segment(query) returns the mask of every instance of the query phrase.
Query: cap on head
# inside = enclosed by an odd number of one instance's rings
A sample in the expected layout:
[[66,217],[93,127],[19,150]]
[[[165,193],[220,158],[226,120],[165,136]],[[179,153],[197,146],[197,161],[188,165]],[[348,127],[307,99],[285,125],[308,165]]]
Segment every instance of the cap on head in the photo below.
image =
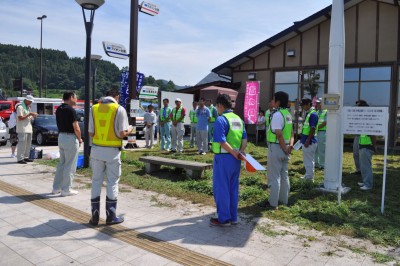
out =
[[318,98],[316,101],[316,103],[321,103],[322,102],[322,98]]
[[32,102],[34,102],[34,97],[31,95],[27,95],[25,98],[25,100]]
[[176,97],[175,102],[181,102],[183,101],[179,98],[177,98]]
[[307,105],[312,103],[311,99],[307,98],[303,98],[301,101],[301,105],[304,106],[302,105]]

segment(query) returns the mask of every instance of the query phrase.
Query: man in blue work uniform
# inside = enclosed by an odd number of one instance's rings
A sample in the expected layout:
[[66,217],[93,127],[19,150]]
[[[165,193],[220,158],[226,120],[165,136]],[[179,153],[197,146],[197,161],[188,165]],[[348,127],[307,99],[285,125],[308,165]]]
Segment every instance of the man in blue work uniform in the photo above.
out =
[[303,98],[301,102],[302,109],[306,112],[306,115],[303,124],[301,136],[301,140],[303,152],[303,162],[305,167],[306,173],[303,178],[307,180],[314,181],[314,169],[315,163],[314,159],[315,153],[317,149],[317,139],[316,137],[318,120],[318,116],[314,109],[311,109],[312,101],[308,98]]
[[218,218],[210,218],[210,225],[217,226],[229,226],[232,224],[237,224],[238,219],[237,214],[238,210],[239,180],[242,156],[247,144],[247,136],[243,122],[240,117],[233,113],[231,109],[232,107],[231,98],[226,94],[221,94],[217,96],[216,105],[217,110],[220,115],[216,120],[214,126],[214,141],[212,145],[213,152],[215,153],[213,171],[213,190],[214,198],[216,203]]

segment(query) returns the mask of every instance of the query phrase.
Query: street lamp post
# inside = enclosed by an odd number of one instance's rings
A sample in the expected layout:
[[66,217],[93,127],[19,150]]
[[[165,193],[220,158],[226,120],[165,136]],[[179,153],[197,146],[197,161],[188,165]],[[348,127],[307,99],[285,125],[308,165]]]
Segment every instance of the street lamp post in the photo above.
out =
[[37,17],[37,19],[41,21],[41,27],[40,44],[40,78],[39,95],[40,99],[42,96],[43,78],[43,67],[42,63],[43,59],[42,39],[43,25],[43,19],[47,18],[47,16],[45,15],[40,16],[42,17]]
[[[75,0],[82,8],[83,15],[86,32],[86,46],[85,69],[85,82],[84,115],[84,166],[85,168],[89,167],[89,149],[90,151],[89,142],[89,138],[88,129],[89,123],[90,101],[90,78],[91,66],[90,62],[91,54],[91,37],[92,33],[95,10],[104,4],[105,0]],[[86,17],[85,10],[90,11],[90,16],[88,22]]]
[[96,84],[96,79],[97,65],[97,61],[98,61],[103,57],[100,55],[93,54],[91,55],[92,71],[92,105],[93,105],[95,100]]
[[44,77],[45,91],[45,96],[47,99],[47,94],[48,84],[47,80],[48,74],[48,64],[49,60],[46,60],[45,63],[45,73]]

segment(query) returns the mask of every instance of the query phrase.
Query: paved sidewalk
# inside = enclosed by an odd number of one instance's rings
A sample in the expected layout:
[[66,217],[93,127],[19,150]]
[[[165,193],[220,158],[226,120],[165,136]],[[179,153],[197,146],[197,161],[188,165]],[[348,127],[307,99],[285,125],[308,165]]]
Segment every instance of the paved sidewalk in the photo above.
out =
[[[385,254],[391,250],[373,246],[370,242],[344,237],[328,237],[319,232],[306,230],[293,226],[283,225],[266,219],[252,220],[241,215],[239,225],[226,228],[209,227],[208,221],[214,212],[214,208],[192,204],[151,192],[124,188],[120,194],[118,204],[118,213],[125,213],[125,221],[122,225],[128,229],[178,246],[234,265],[375,265],[370,255],[355,253],[345,246],[361,246],[370,252],[379,252]],[[84,224],[76,222],[5,192],[0,189],[0,265],[120,265],[180,265],[171,260],[122,241],[99,230],[88,227]],[[1,147],[0,152],[0,180],[10,184],[84,212],[90,215],[90,188],[84,183],[74,182],[74,188],[80,192],[77,196],[69,197],[50,196],[54,169],[34,163],[24,165],[16,164],[14,159],[9,158],[9,147]],[[104,203],[105,191],[102,191],[101,217],[105,218]]]

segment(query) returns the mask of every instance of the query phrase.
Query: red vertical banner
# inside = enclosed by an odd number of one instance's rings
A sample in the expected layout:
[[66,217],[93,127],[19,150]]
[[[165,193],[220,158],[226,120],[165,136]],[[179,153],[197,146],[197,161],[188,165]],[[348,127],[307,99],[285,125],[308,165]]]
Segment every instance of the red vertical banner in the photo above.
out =
[[260,82],[258,81],[247,81],[246,84],[246,90],[244,106],[244,120],[245,124],[256,124],[257,122],[258,112],[259,98]]

